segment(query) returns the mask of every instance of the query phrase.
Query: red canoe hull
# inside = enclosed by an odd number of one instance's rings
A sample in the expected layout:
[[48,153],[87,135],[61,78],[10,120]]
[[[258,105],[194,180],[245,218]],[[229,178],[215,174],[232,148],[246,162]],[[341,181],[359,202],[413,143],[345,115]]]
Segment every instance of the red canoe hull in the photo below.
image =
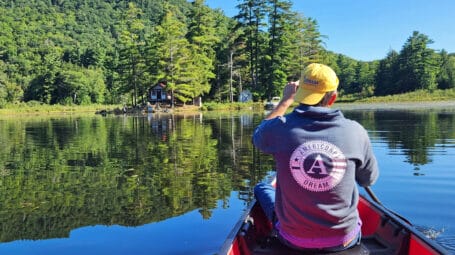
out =
[[[449,254],[446,250],[435,242],[425,236],[410,224],[407,220],[396,214],[379,204],[369,200],[361,195],[358,207],[359,212],[363,223],[362,228],[362,244],[356,247],[345,251],[330,254],[337,254],[341,255],[348,254],[413,254],[419,255],[434,254]],[[259,205],[253,201],[241,219],[236,225],[225,242],[219,254],[225,255],[280,254],[302,254],[302,252],[293,250],[283,245],[275,238],[271,236],[272,224],[268,221]]]

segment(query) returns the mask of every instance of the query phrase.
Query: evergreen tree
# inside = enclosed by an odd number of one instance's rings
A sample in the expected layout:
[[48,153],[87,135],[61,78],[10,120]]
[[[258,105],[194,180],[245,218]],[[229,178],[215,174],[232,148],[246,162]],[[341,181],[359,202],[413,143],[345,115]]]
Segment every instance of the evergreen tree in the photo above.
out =
[[304,20],[304,28],[303,33],[304,43],[302,46],[303,54],[307,59],[307,63],[316,63],[320,62],[322,57],[321,54],[324,51],[323,46],[323,39],[327,37],[320,34],[319,29],[318,21],[312,18],[308,18]]
[[218,38],[215,48],[215,52],[216,56],[214,64],[214,69],[216,76],[214,81],[213,79],[209,98],[216,101],[220,101],[224,98],[230,99],[230,95],[234,81],[235,85],[238,89],[239,93],[246,88],[247,89],[251,89],[251,83],[245,83],[244,81],[248,76],[248,62],[243,50],[245,46],[241,36],[243,33],[243,29],[234,29],[236,25],[236,21],[227,17],[219,11],[215,11],[214,14],[216,31]]
[[397,82],[398,60],[399,56],[397,51],[390,50],[387,55],[385,59],[380,60],[376,73],[375,80],[376,86],[375,91],[375,95],[380,96],[390,94],[394,94],[398,93],[399,89],[397,86]]
[[[161,24],[156,28],[156,49],[158,61],[157,72],[158,76],[167,81],[168,87],[174,97],[185,103],[194,97],[194,90],[190,83],[193,77],[195,69],[190,66],[193,60],[193,56],[190,49],[190,45],[186,37],[187,31],[187,26],[179,18],[180,13],[176,10],[168,6],[165,16],[164,16]],[[185,77],[184,75],[190,75],[189,77]]]
[[[325,52],[322,46],[322,40],[324,37],[319,32],[316,20],[309,18],[305,18],[302,14],[296,13],[290,17],[289,30],[286,36],[290,42],[289,48],[290,50],[290,59],[286,62],[287,69],[286,73],[291,76],[294,80],[301,76],[302,71],[309,63],[324,63],[324,54]],[[336,60],[326,64],[332,67],[336,64]]]
[[402,93],[416,90],[418,89],[433,90],[437,87],[436,80],[436,75],[439,70],[438,69],[437,61],[435,55],[434,50],[427,48],[427,44],[434,43],[427,36],[416,31],[414,31],[412,36],[408,38],[399,54],[398,71],[398,79],[397,84],[399,88],[399,93]]
[[266,37],[263,32],[266,27],[265,18],[268,11],[267,9],[266,0],[245,0],[237,6],[239,13],[235,17],[238,22],[238,25],[243,31],[245,46],[244,50],[247,55],[249,60],[248,67],[250,73],[247,82],[251,82],[253,90],[263,94],[264,87],[259,88],[258,79],[260,76],[260,71],[264,64],[262,47],[267,44]]
[[195,0],[189,15],[190,22],[187,35],[188,41],[191,45],[191,51],[193,55],[191,78],[193,79],[188,79],[188,83],[193,87],[193,98],[208,92],[210,91],[210,83],[211,79],[215,78],[215,74],[213,73],[216,54],[215,49],[215,45],[219,42],[219,38],[216,35],[216,28],[215,17],[210,8],[209,8],[204,4],[204,0]]
[[140,9],[136,7],[135,3],[130,3],[128,10],[125,14],[122,21],[121,30],[118,45],[119,43],[119,60],[118,71],[123,84],[122,90],[128,93],[132,92],[132,105],[135,106],[138,104],[138,92],[144,90],[141,85],[143,85],[141,77],[146,70],[144,54],[145,56],[145,45],[144,24],[140,17],[142,13]]
[[268,64],[263,72],[264,82],[267,86],[265,93],[267,98],[271,98],[276,95],[280,95],[288,77],[291,76],[290,69],[287,65],[290,63],[295,61],[292,50],[293,46],[295,43],[293,34],[298,34],[297,19],[293,17],[297,15],[291,11],[292,3],[289,1],[269,0],[270,9],[269,20],[269,46],[267,51],[268,53]]
[[355,81],[352,87],[354,93],[358,94],[362,97],[366,97],[371,96],[374,94],[374,79],[376,67],[375,66],[375,62],[364,62],[358,61],[360,62],[357,62],[356,70],[356,74]]
[[440,72],[438,73],[437,78],[438,88],[442,89],[446,89],[455,88],[455,56],[451,56],[444,50],[442,50],[439,55],[440,55]]
[[356,77],[356,70],[357,62],[354,60],[344,55],[340,54],[339,53],[337,61],[337,65],[341,71],[337,74],[339,79],[340,85],[340,93],[343,94],[348,94],[355,93],[356,91],[355,87]]

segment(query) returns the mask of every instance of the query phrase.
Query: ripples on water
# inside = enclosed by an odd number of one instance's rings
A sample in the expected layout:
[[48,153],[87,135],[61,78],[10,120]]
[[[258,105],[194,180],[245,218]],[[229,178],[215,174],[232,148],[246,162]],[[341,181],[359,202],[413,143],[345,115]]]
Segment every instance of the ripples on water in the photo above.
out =
[[424,226],[414,226],[427,237],[430,239],[434,240],[450,252],[454,254],[455,254],[455,236],[444,236],[445,229],[444,228],[440,229],[435,229]]

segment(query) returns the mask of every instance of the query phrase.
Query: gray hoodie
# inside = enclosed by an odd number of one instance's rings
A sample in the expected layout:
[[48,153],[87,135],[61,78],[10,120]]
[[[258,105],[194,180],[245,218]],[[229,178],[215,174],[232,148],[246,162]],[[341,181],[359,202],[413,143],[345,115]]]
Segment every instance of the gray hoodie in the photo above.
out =
[[281,236],[294,245],[306,248],[317,248],[332,247],[345,244],[355,238],[360,230],[361,223],[358,214],[357,207],[359,196],[356,182],[362,186],[369,186],[375,182],[379,173],[377,164],[367,132],[359,123],[345,118],[341,111],[323,107],[316,107],[300,105],[292,113],[269,120],[264,120],[257,128],[253,136],[253,143],[257,148],[266,153],[272,154],[276,162],[277,176],[276,199],[275,210],[278,221],[276,226]]

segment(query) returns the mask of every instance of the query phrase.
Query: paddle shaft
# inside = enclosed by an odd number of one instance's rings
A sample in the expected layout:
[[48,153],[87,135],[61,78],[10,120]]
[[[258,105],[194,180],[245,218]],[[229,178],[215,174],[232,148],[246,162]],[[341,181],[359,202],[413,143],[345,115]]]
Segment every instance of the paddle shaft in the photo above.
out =
[[378,198],[374,193],[370,187],[367,186],[363,188],[365,189],[365,190],[369,195],[373,201],[380,205],[385,209],[399,218],[404,221],[411,225],[412,225],[407,219],[395,212],[389,209],[382,204]]
[[369,195],[372,199],[374,201],[377,203],[382,205],[382,204],[378,198],[374,193],[369,186],[365,186],[364,188],[365,190]]

